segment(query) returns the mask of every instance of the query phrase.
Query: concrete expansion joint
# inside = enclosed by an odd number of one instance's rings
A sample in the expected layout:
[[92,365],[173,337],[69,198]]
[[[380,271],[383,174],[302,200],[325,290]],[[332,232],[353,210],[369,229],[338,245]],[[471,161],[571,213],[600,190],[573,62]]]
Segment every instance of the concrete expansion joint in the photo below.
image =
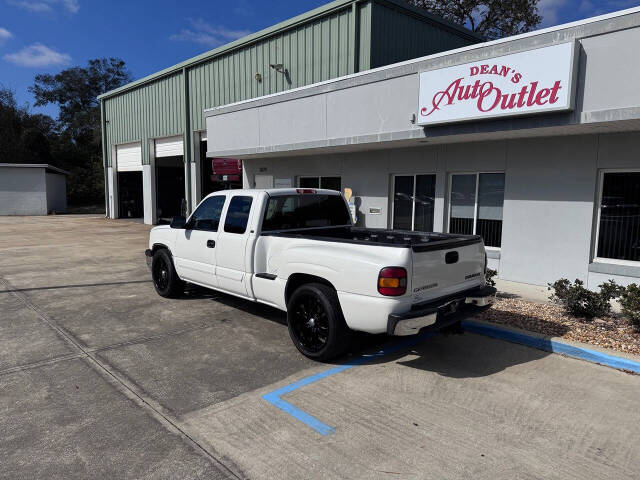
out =
[[[179,436],[184,441],[201,454],[220,467],[233,478],[244,479],[242,475],[232,469],[179,426],[177,419],[172,419],[163,407],[142,392],[133,384],[117,372],[109,368],[108,364],[100,360],[95,354],[103,350],[118,347],[115,345],[93,349],[85,347],[70,333],[61,327],[36,305],[23,293],[14,287],[4,278],[0,276],[0,285],[10,294],[16,297],[40,319],[76,349],[78,353],[64,356],[42,362],[10,368],[5,371],[0,371],[0,375],[37,367],[60,361],[74,359],[86,359],[87,364],[119,391],[148,413],[169,431]],[[202,325],[181,331],[192,331],[211,327],[211,325]],[[130,342],[123,342],[122,345],[133,343],[142,343],[142,339]],[[168,332],[168,335],[177,335],[179,331]],[[153,338],[147,337],[149,341],[161,336],[154,336]]]

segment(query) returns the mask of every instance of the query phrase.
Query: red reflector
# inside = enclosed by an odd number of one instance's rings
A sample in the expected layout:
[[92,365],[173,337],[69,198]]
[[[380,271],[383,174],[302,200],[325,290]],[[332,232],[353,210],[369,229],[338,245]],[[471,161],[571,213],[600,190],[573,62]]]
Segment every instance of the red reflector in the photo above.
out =
[[312,189],[299,189],[301,188],[295,190],[299,194],[315,194],[316,192],[316,190]]
[[377,287],[379,294],[387,296],[400,296],[406,293],[407,279],[407,273],[405,269],[401,267],[386,267],[381,270],[379,274]]

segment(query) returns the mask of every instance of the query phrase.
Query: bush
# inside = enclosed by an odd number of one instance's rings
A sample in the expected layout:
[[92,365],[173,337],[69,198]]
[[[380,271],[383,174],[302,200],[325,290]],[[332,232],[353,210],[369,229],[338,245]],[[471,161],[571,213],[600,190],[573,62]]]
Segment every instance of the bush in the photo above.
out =
[[492,278],[497,275],[497,271],[493,269],[486,269],[485,275],[486,285],[490,286],[492,287],[496,285],[495,280]]
[[634,283],[628,286],[622,291],[619,299],[621,306],[622,314],[638,327],[640,327],[640,286]]
[[548,284],[548,289],[553,291],[550,299],[556,303],[563,305],[567,312],[575,316],[589,318],[606,316],[610,314],[611,308],[610,301],[620,295],[622,291],[622,287],[618,286],[615,282],[611,280],[600,285],[597,293],[584,287],[584,283],[577,278],[573,283],[566,279],[560,279],[552,284]]

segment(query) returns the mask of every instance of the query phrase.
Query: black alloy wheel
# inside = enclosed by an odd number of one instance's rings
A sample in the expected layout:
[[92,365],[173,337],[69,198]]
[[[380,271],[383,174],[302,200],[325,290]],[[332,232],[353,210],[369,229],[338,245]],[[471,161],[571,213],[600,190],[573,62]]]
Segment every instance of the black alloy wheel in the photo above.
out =
[[299,296],[295,305],[292,317],[292,328],[297,339],[304,348],[310,352],[318,352],[327,344],[329,336],[329,327],[328,314],[317,295],[309,292],[306,292]]
[[152,273],[154,284],[157,290],[163,291],[166,290],[169,284],[169,268],[165,259],[163,258],[158,258],[153,264]]
[[175,270],[171,256],[167,249],[162,248],[156,251],[153,256],[152,265],[151,269],[154,286],[158,294],[163,297],[170,298],[176,298],[180,296],[184,293],[185,282],[181,280]]
[[339,356],[345,352],[351,342],[352,332],[347,326],[342,312],[336,291],[329,285],[317,283],[309,283],[298,287],[292,295],[287,304],[287,313],[289,334],[294,344],[303,355],[315,360],[326,361]]

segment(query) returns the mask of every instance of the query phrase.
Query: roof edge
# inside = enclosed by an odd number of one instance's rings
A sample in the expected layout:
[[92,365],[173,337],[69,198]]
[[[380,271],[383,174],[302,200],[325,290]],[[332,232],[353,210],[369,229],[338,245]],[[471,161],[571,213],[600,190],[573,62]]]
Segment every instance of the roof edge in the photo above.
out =
[[[169,67],[102,94],[97,97],[101,101],[152,82],[161,78],[178,73],[184,69],[194,66],[226,53],[258,41],[262,39],[331,13],[343,9],[352,4],[359,3],[364,3],[363,0],[336,0],[298,15],[219,47],[201,54]],[[479,40],[485,39],[470,30],[441,18],[425,10],[416,8],[399,0],[370,0],[391,4],[423,17],[427,20]]]
[[30,164],[8,163],[0,163],[0,168],[44,168],[45,170],[49,170],[53,172],[62,174],[66,175],[70,175],[70,172],[48,164]]
[[[205,117],[223,114],[228,112],[252,108],[256,104],[279,97],[286,97],[295,94],[301,94],[305,91],[315,89],[351,79],[374,75],[385,77],[389,75],[389,70],[400,69],[426,61],[472,51],[477,49],[495,46],[514,41],[583,26],[607,20],[614,20],[629,15],[640,13],[640,6],[639,6],[567,23],[541,29],[512,36],[470,45],[432,54],[347,75],[283,91],[204,109]],[[404,73],[399,76],[408,74]]]

